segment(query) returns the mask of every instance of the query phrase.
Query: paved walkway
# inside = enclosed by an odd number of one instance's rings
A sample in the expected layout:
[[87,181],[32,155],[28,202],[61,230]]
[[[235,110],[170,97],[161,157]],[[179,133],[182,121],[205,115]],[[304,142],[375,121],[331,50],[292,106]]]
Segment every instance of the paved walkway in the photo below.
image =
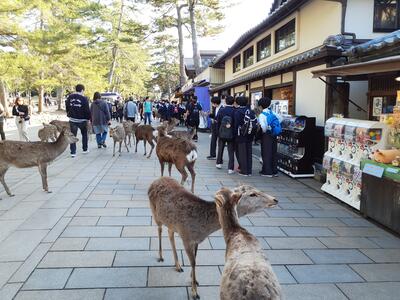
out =
[[[165,263],[157,263],[157,233],[152,221],[146,193],[150,183],[159,176],[159,167],[154,155],[149,161],[142,156],[143,148],[139,147],[139,154],[125,153],[120,157],[112,158],[110,146],[107,150],[95,149],[93,140],[91,152],[86,156],[79,153],[75,159],[71,159],[67,152],[49,167],[49,185],[54,193],[46,194],[41,191],[40,177],[36,169],[19,170],[11,169],[6,177],[17,197],[9,198],[0,190],[3,199],[0,203],[0,299],[107,299],[175,299],[188,299],[190,293],[188,260],[178,241],[180,259],[184,262],[185,273],[176,273],[173,268],[173,259],[170,251],[165,251]],[[400,239],[377,227],[335,201],[285,176],[269,179],[258,177],[244,178],[215,169],[214,163],[203,159],[207,154],[208,135],[201,134],[199,146],[200,158],[195,166],[198,173],[196,190],[199,195],[210,200],[217,189],[223,186],[233,187],[240,182],[249,183],[279,198],[279,208],[265,210],[242,219],[242,224],[260,240],[284,289],[287,299],[399,299],[400,281]],[[224,262],[224,243],[221,232],[216,232],[201,244],[197,260],[198,266],[199,293],[203,299],[218,299],[218,287]],[[171,248],[166,237],[163,242],[165,250]],[[260,165],[254,160],[255,174]],[[175,170],[174,177],[180,178]]]

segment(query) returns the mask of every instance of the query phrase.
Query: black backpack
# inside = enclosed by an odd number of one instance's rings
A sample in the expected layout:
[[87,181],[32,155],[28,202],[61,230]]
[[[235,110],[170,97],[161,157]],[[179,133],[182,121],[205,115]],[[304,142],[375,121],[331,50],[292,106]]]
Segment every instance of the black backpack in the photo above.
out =
[[230,116],[227,115],[222,118],[221,123],[219,129],[219,138],[223,139],[224,140],[232,140],[234,136],[233,131],[233,121],[231,116]]
[[254,112],[249,109],[247,109],[245,113],[244,119],[244,123],[239,128],[239,132],[240,136],[246,137],[247,136],[253,136],[256,134],[258,126],[258,122]]

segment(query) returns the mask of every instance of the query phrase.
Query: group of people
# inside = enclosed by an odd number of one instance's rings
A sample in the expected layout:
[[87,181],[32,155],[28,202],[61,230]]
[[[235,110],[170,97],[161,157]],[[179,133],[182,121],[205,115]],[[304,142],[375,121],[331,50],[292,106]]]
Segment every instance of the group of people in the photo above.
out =
[[[212,160],[216,160],[216,168],[222,169],[224,148],[227,147],[228,157],[228,174],[232,174],[236,172],[243,176],[252,176],[252,144],[257,134],[261,140],[261,149],[263,166],[261,171],[259,172],[261,176],[274,177],[278,175],[277,164],[277,137],[281,132],[280,122],[278,116],[269,108],[271,104],[271,99],[263,97],[258,102],[258,106],[263,110],[257,117],[255,112],[251,108],[247,97],[238,97],[226,96],[224,106],[218,96],[211,99],[212,109],[210,116],[212,120],[211,131],[210,154],[207,159]],[[235,155],[239,166],[235,170]]]

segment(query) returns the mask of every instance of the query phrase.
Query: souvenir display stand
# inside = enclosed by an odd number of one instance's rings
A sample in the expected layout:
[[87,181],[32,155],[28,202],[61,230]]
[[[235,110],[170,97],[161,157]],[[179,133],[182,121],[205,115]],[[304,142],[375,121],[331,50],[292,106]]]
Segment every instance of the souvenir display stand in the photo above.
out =
[[338,118],[331,118],[326,122],[325,131],[325,136],[329,138],[328,151],[324,154],[323,165],[327,172],[327,178],[326,183],[322,186],[322,190],[332,195],[358,210],[360,210],[360,199],[362,183],[361,160],[368,158],[375,150],[382,149],[387,149],[388,130],[385,124],[374,121],[368,121],[352,119]]
[[282,117],[281,127],[282,125],[282,133],[278,137],[278,169],[293,178],[310,177],[314,176],[312,157],[312,140],[315,129],[315,118],[310,118],[303,116],[292,116],[286,115]]

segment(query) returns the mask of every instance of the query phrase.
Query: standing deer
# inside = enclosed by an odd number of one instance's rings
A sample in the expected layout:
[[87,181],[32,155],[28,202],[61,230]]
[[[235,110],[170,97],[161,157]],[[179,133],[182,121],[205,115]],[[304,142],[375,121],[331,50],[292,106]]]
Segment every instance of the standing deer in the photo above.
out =
[[145,157],[147,153],[146,146],[146,142],[147,142],[151,145],[151,149],[149,154],[146,158],[150,158],[152,153],[155,146],[153,141],[156,141],[155,135],[154,135],[156,131],[151,125],[139,125],[138,127],[137,125],[135,132],[136,142],[135,153],[137,153],[137,149],[139,141],[142,140],[144,144],[144,153]]
[[48,164],[55,160],[59,155],[63,153],[70,143],[75,143],[79,140],[65,129],[63,129],[57,140],[51,143],[41,142],[32,142],[6,141],[0,142],[0,180],[3,185],[5,190],[9,196],[13,196],[13,195],[5,182],[5,174],[11,165],[19,168],[28,168],[38,166],[42,181],[42,186],[45,192],[49,192],[47,180],[47,168]]
[[57,140],[57,136],[58,130],[56,126],[55,125],[43,123],[43,128],[38,131],[38,135],[39,139],[43,142],[48,142],[49,140],[52,142],[56,141]]
[[128,153],[129,151],[126,141],[125,131],[124,128],[120,125],[115,126],[117,127],[111,128],[109,133],[111,138],[113,138],[114,143],[113,150],[113,156],[115,156],[115,152],[116,144],[119,143],[119,154],[121,157],[121,150],[123,141]]
[[[131,137],[133,140],[135,146],[135,131],[139,123],[135,123],[129,120],[127,121],[123,121],[123,127],[125,131],[125,139],[127,139],[130,147],[132,146],[131,143]],[[126,141],[125,142],[126,144]]]
[[[257,299],[272,300],[278,300],[282,299],[282,293],[280,285],[274,272],[270,264],[265,257],[264,253],[260,244],[256,237],[251,234],[239,224],[237,207],[243,194],[239,193],[235,193],[228,189],[224,188],[216,192],[215,200],[219,221],[221,225],[226,245],[225,265],[222,276],[220,290],[220,300],[227,300],[235,299],[248,300]],[[279,201],[271,201],[270,207],[275,206]]]
[[[162,247],[162,224],[168,228],[168,234],[174,257],[176,271],[183,272],[177,256],[174,234],[176,231],[182,239],[184,247],[192,268],[192,294],[194,298],[198,298],[196,277],[195,273],[197,249],[199,244],[203,241],[212,233],[220,229],[220,225],[215,203],[203,200],[187,190],[174,179],[166,177],[161,177],[153,182],[149,188],[148,193],[153,218],[158,227],[159,249],[159,262],[163,262]],[[276,202],[274,198],[248,185],[243,185],[235,188],[234,192],[240,192],[242,196],[241,201],[238,207],[238,215],[241,217],[263,209]]]
[[192,179],[191,188],[192,193],[194,193],[195,179],[196,174],[194,170],[194,165],[196,161],[197,157],[197,148],[192,142],[185,139],[171,137],[167,135],[166,128],[163,124],[158,127],[158,134],[156,152],[158,158],[160,163],[161,171],[161,176],[163,176],[164,172],[165,163],[169,163],[168,164],[169,177],[171,174],[172,164],[174,164],[182,176],[181,183],[183,185],[187,179],[188,175],[185,169],[186,167],[189,171]]

